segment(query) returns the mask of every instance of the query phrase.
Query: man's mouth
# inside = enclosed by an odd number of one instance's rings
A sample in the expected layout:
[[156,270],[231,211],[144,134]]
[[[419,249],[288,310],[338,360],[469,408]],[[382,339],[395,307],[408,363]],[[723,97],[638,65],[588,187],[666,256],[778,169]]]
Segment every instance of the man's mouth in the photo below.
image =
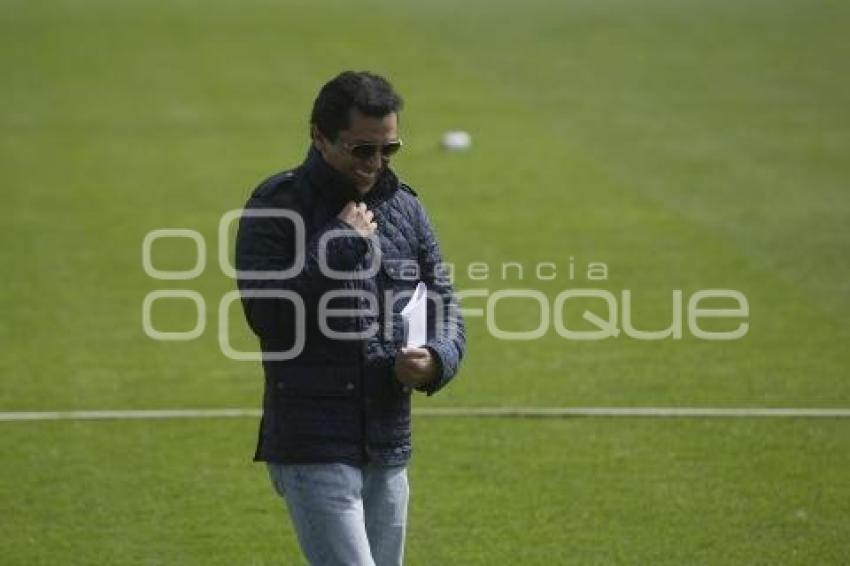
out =
[[356,169],[355,172],[358,178],[365,180],[371,180],[375,178],[377,172],[373,171],[372,172],[359,169]]

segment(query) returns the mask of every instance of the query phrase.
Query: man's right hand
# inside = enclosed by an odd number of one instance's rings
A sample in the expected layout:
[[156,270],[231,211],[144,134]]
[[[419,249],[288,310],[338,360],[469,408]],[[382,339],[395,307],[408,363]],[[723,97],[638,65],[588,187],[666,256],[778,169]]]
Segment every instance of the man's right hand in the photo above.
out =
[[357,233],[364,237],[368,237],[374,233],[377,228],[377,224],[373,221],[374,215],[366,206],[364,203],[356,203],[350,200],[338,215],[338,218],[350,225]]

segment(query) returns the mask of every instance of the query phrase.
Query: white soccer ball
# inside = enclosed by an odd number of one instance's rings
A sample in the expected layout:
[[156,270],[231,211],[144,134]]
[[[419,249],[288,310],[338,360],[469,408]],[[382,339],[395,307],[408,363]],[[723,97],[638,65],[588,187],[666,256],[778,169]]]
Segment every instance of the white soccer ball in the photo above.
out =
[[471,137],[469,133],[464,131],[450,131],[443,134],[441,141],[441,144],[444,149],[451,151],[460,151],[468,149],[471,144]]

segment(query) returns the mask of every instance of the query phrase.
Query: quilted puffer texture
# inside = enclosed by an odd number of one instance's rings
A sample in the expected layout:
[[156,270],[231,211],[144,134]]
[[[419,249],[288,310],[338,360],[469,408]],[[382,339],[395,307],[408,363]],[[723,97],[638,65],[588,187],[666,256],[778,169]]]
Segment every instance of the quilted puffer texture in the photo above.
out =
[[370,460],[390,465],[405,463],[410,457],[410,392],[399,383],[393,373],[394,359],[405,338],[400,312],[419,280],[425,282],[429,290],[427,347],[435,354],[440,366],[438,379],[424,390],[429,396],[445,386],[457,372],[465,347],[463,322],[449,282],[441,270],[442,256],[428,217],[412,189],[400,182],[389,168],[363,200],[374,214],[378,229],[374,239],[358,236],[337,216],[347,201],[359,199],[353,186],[325,162],[314,148],[300,167],[270,177],[253,192],[240,221],[236,247],[236,264],[245,317],[261,344],[265,377],[263,412],[255,459],[281,463],[339,462],[360,465]]

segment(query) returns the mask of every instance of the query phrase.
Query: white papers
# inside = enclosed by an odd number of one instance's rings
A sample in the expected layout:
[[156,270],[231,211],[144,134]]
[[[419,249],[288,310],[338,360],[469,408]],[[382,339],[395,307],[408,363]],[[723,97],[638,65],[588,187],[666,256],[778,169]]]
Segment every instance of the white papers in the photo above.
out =
[[427,287],[424,282],[419,282],[414,292],[409,301],[404,307],[400,313],[403,321],[405,334],[405,346],[410,347],[419,347],[424,345],[427,341]]

